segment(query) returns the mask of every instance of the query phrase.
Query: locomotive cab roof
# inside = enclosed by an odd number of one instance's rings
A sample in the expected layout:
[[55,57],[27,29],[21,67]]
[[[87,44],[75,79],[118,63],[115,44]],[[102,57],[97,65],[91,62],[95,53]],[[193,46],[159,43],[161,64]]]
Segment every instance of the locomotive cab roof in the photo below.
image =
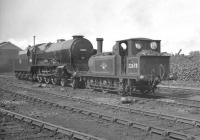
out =
[[[144,51],[142,50],[153,51],[159,53],[160,53],[160,44],[161,40],[156,40],[148,38],[131,38],[127,39],[121,40],[116,41],[116,45],[114,46],[113,51],[115,54],[124,54],[130,56],[134,56],[140,52]],[[123,50],[123,53],[122,52]]]
[[131,40],[138,41],[162,41],[160,40],[156,40],[148,38],[128,38],[130,39],[126,39],[115,41],[118,42],[122,42]]

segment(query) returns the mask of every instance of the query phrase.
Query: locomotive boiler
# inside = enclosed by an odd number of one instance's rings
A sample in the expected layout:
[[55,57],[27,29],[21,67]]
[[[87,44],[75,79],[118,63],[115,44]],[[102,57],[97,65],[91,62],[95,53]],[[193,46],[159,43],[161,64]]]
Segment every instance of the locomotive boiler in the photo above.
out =
[[[85,81],[87,87],[90,88],[99,89],[103,91],[116,91],[120,94],[124,95],[125,94],[133,94],[135,90],[139,90],[143,93],[152,92],[153,94],[155,90],[160,81],[166,79],[169,73],[169,57],[164,54],[160,52],[160,40],[154,40],[146,38],[134,38],[123,40],[117,41],[113,48],[113,52],[103,53],[102,50],[103,38],[97,38],[97,54],[90,57],[88,64],[89,65],[89,69],[88,73],[80,77]],[[124,44],[125,48],[122,47]]]
[[73,80],[73,74],[77,71],[88,71],[88,59],[89,59],[92,54],[93,56],[94,51],[93,47],[90,41],[79,35],[75,35],[77,36],[73,36],[73,39],[65,41],[64,39],[57,40],[57,42],[55,43],[49,43],[39,44],[32,47],[30,47],[26,50],[19,53],[19,59],[16,63],[15,72],[16,76],[21,79],[29,79],[36,80],[41,83],[44,82],[47,84],[51,83],[54,84],[60,84],[64,87],[71,80]]

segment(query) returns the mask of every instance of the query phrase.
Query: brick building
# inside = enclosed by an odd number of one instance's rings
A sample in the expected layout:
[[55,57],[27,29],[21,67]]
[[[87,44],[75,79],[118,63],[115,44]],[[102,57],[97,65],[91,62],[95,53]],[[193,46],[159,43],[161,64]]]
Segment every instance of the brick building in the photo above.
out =
[[15,45],[10,42],[4,42],[0,43],[0,73],[5,72],[12,72],[14,69],[14,63],[18,56],[18,53],[21,49]]

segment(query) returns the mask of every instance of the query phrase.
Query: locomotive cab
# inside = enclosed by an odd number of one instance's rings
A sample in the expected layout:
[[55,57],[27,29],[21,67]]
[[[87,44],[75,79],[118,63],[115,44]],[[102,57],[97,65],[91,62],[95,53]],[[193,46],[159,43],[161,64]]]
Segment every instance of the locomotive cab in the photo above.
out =
[[[169,56],[165,56],[161,53],[160,52],[160,40],[154,40],[146,38],[133,38],[131,39],[117,41],[118,46],[119,50],[118,53],[121,55],[122,59],[122,73],[129,77],[134,77],[134,80],[129,80],[132,78],[128,78],[129,84],[128,86],[141,91],[144,92],[150,91],[155,89],[158,83],[159,85],[160,81],[166,79],[169,73]],[[120,50],[122,42],[123,43],[127,44],[127,49],[122,51],[128,51],[122,53]],[[124,57],[124,54],[128,54],[126,55]]]

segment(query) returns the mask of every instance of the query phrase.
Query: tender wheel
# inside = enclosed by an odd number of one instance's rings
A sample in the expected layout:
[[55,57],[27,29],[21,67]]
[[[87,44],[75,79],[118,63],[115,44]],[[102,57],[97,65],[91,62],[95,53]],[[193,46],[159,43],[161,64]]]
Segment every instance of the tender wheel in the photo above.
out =
[[123,90],[118,90],[118,95],[123,96],[125,95],[125,91]]
[[18,74],[19,73],[15,72],[15,77],[18,78]]
[[89,89],[91,89],[90,82],[88,79],[86,83],[86,88]]
[[122,96],[126,95],[125,94],[125,92],[123,82],[120,82],[118,89],[118,94]]
[[37,79],[39,83],[42,83],[43,82],[43,78],[41,76],[37,76]]
[[44,77],[44,80],[46,84],[49,84],[50,82],[50,78],[48,77]]
[[143,94],[147,94],[148,92],[148,90],[146,89],[140,89],[140,92]]
[[31,81],[33,80],[32,74],[31,76],[29,73],[28,78],[28,80]]
[[54,85],[56,85],[58,80],[56,79],[58,78],[52,77],[51,79],[51,83]]
[[62,78],[60,81],[60,85],[63,87],[66,86],[67,82],[66,83],[66,79]]
[[25,78],[25,74],[23,72],[21,75],[21,79],[24,80]]
[[20,73],[19,74],[17,71],[15,75],[17,79],[19,79]]
[[24,79],[27,80],[28,80],[28,74],[26,73],[24,73]]
[[105,94],[108,92],[109,91],[107,91],[103,89],[102,88],[102,93]]
[[77,80],[75,79],[73,79],[72,83],[72,87],[74,90],[77,86]]
[[36,81],[37,79],[37,75],[35,74],[34,73],[32,77],[33,81]]
[[20,71],[18,74],[18,79],[22,79],[22,73]]
[[79,88],[83,88],[82,89],[86,88],[86,85],[85,80],[84,82],[83,80],[79,82]]

